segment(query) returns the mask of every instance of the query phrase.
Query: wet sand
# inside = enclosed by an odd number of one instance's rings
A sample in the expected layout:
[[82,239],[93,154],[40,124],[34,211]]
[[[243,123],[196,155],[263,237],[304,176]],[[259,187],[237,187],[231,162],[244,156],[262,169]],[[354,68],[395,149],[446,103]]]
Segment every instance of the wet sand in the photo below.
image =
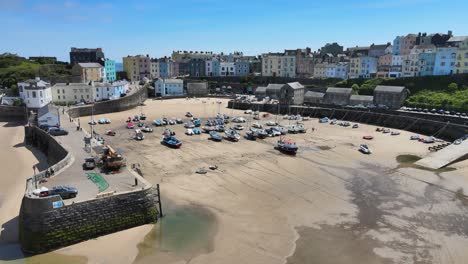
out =
[[[468,256],[465,249],[468,245],[468,209],[455,194],[461,188],[468,191],[468,161],[456,164],[443,171],[427,171],[411,165],[412,161],[397,159],[400,155],[412,155],[422,157],[428,153],[427,145],[409,140],[410,133],[402,131],[401,136],[390,136],[375,132],[375,126],[362,125],[357,129],[320,124],[316,118],[305,122],[309,130],[306,134],[287,135],[298,143],[300,150],[296,157],[285,155],[274,150],[276,139],[217,143],[209,140],[207,135],[186,137],[182,125],[169,126],[184,143],[180,150],[170,149],[160,144],[162,128],[157,128],[140,143],[132,139],[133,131],[125,128],[125,118],[139,113],[139,108],[129,111],[99,116],[94,118],[106,117],[112,120],[112,124],[95,126],[99,134],[108,129],[117,130],[117,137],[104,137],[115,148],[124,152],[129,164],[139,163],[146,179],[155,184],[160,182],[166,218],[154,227],[150,225],[121,232],[59,250],[55,253],[86,257],[90,263],[153,263],[157,260],[166,263],[384,263],[463,263]],[[216,105],[215,99],[193,100],[178,99],[163,101],[147,100],[143,109],[150,123],[153,119],[165,117],[183,117],[188,110],[198,117],[211,117],[219,111],[230,115],[244,116],[243,112],[224,108],[228,101]],[[356,150],[366,134],[374,135],[374,140],[366,142],[373,150],[373,155],[363,155]],[[196,169],[216,165],[220,168],[203,175],[195,174]],[[174,230],[179,226],[185,228],[189,226],[195,229],[184,232],[187,236],[181,236],[175,231],[167,233],[166,228]],[[199,221],[211,223],[202,226]],[[280,119],[284,125],[290,122]],[[82,116],[82,123],[88,119]]]

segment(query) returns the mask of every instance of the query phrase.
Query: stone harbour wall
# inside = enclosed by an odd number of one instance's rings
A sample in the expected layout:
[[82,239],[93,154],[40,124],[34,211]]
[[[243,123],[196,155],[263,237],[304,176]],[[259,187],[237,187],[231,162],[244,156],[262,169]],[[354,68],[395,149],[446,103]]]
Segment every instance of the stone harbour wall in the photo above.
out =
[[434,136],[448,141],[452,141],[468,134],[468,126],[464,124],[458,124],[447,121],[437,120],[435,116],[413,116],[407,113],[396,111],[390,111],[382,112],[376,111],[334,108],[293,106],[289,107],[285,105],[281,106],[270,104],[252,104],[229,101],[228,108],[234,107],[236,109],[246,110],[249,109],[272,113],[289,114],[299,114],[303,116],[308,116],[318,118],[327,117],[331,119],[334,118],[351,122],[355,122],[409,131],[429,136]]
[[[134,93],[118,99],[101,102],[94,103],[94,114],[96,115],[124,111],[131,109],[138,106],[147,99],[148,88],[141,88]],[[74,107],[69,109],[68,113],[72,118],[76,118],[82,116],[90,116],[93,111],[93,105],[86,105],[84,106]]]
[[152,187],[146,189],[75,203],[58,208],[53,208],[52,203],[62,201],[58,195],[44,198],[37,198],[24,195],[19,217],[19,236],[23,251],[36,254],[46,252],[107,234],[142,225],[156,222],[158,218],[157,193]]
[[22,106],[14,106],[0,105],[0,120],[3,121],[23,121],[27,120],[26,116],[27,116],[26,108]]

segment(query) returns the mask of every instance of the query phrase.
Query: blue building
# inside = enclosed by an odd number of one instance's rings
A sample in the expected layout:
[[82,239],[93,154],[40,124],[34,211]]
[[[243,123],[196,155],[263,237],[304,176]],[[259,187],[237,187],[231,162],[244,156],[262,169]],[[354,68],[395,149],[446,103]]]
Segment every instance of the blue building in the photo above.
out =
[[392,54],[395,55],[401,55],[402,42],[402,38],[401,36],[397,36],[394,40],[393,42],[392,49]]
[[419,65],[419,70],[418,75],[421,76],[429,76],[433,75],[435,62],[436,53],[432,52],[423,52],[418,55]]
[[206,76],[213,77],[220,76],[220,64],[219,60],[215,59],[211,59],[213,60],[208,60],[204,63],[206,64],[205,69],[206,73],[205,74]]
[[457,48],[455,47],[439,47],[441,48],[437,48],[436,52],[434,70],[433,75],[450,75],[454,73],[455,73]]
[[169,68],[170,66],[168,62],[164,60],[162,60],[158,62],[159,64],[159,77],[164,78],[170,77],[169,76],[170,71]]
[[238,76],[246,76],[249,74],[250,70],[250,63],[247,61],[237,61],[234,63],[235,69],[235,75]]
[[106,81],[109,82],[114,82],[116,79],[116,68],[115,61],[106,59],[104,62],[104,64],[106,75]]

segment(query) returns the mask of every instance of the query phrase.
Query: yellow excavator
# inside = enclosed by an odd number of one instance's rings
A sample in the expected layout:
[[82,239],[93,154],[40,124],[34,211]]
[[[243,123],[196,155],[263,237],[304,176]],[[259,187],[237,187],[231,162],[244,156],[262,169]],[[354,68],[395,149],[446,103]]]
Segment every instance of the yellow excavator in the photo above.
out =
[[121,167],[125,165],[123,157],[114,150],[111,146],[107,145],[106,146],[103,150],[104,152],[101,159],[103,163],[103,168],[107,170],[116,171],[120,170]]

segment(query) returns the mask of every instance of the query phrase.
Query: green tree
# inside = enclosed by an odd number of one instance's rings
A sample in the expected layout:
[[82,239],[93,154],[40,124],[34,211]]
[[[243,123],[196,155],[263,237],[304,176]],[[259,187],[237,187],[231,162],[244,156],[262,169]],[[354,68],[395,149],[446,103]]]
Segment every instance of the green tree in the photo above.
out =
[[359,85],[355,83],[356,84],[353,84],[351,88],[352,88],[353,94],[358,94],[359,93],[359,89],[360,89]]
[[452,93],[453,93],[458,90],[458,85],[457,83],[453,83],[453,82],[449,84],[448,87],[448,91]]

